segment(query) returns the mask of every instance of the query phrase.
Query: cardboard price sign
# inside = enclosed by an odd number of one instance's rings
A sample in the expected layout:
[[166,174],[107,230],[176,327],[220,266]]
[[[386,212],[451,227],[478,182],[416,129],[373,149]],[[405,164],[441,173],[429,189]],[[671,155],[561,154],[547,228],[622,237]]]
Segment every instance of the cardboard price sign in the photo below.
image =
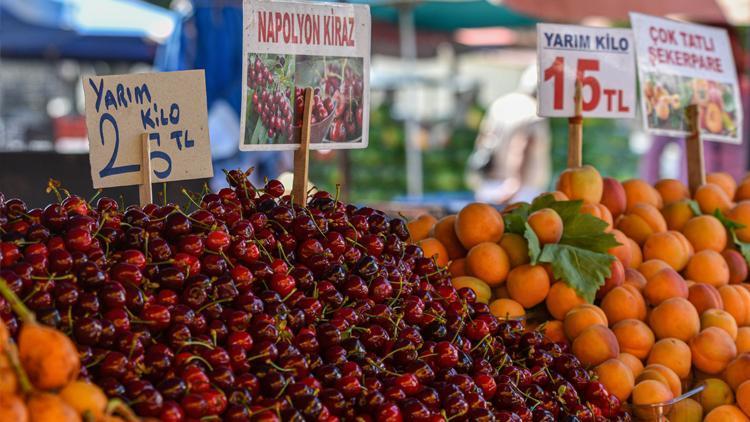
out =
[[86,121],[89,138],[91,173],[94,188],[102,188],[143,184],[142,166],[144,162],[142,150],[150,150],[148,156],[153,182],[161,182],[213,177],[207,120],[207,110],[204,72],[200,70],[175,72],[83,77],[85,99]]
[[369,83],[371,20],[368,6],[334,3],[244,0],[243,73],[246,78],[243,91],[240,150],[288,150],[300,148],[306,88],[312,88],[313,96],[310,110],[309,149],[341,149],[364,148],[368,142],[369,116]]
[[538,115],[548,117],[570,117],[575,115],[574,97],[576,80],[580,80],[581,86],[582,116],[589,117],[621,118],[634,116],[636,100],[634,44],[631,31],[624,29],[598,28],[568,25],[548,24],[537,24],[538,65],[539,69],[538,88]]
[[646,128],[652,132],[675,136],[684,136],[690,132],[685,110],[690,104],[698,107],[698,120],[700,133],[704,139],[735,143],[741,143],[742,112],[737,75],[728,35],[724,29],[680,22],[631,12],[630,17],[635,37],[641,91],[641,103]]

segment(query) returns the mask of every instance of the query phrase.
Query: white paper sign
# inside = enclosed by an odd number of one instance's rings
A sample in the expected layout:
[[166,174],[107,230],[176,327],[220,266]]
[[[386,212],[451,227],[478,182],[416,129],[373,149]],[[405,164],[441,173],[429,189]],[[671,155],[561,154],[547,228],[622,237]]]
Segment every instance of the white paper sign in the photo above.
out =
[[243,70],[246,80],[243,89],[240,150],[291,150],[299,147],[304,100],[304,88],[314,88],[310,142],[310,149],[341,149],[364,148],[368,142],[369,116],[369,80],[371,25],[369,6],[333,3],[244,0]]
[[634,116],[636,101],[634,48],[632,32],[626,29],[599,28],[569,25],[541,24],[537,24],[537,40],[539,73],[538,86],[538,115],[548,117],[570,117],[574,115],[575,104],[574,99],[576,78],[580,78],[582,87],[582,116],[589,117],[621,118]]
[[91,173],[94,188],[134,185],[142,183],[141,165],[143,161],[141,135],[148,134],[151,151],[150,158],[153,171],[153,182],[162,182],[213,177],[207,118],[207,105],[204,70],[190,71],[83,77],[87,129],[89,138]]
[[699,108],[701,133],[705,139],[735,143],[741,143],[742,112],[737,75],[728,35],[724,29],[680,22],[631,12],[630,17],[635,36],[641,92],[641,103],[646,128],[652,132],[675,136],[684,136],[687,131],[684,112],[686,105],[697,104]]

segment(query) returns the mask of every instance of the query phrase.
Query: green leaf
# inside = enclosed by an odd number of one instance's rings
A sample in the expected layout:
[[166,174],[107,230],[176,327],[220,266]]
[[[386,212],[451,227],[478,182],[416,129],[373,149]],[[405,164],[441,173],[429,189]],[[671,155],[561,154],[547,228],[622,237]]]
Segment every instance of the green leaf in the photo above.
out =
[[559,244],[548,244],[543,247],[539,261],[551,264],[555,278],[562,280],[570,286],[581,296],[591,304],[594,300],[596,292],[604,283],[605,279],[611,275],[610,266],[615,258],[609,254],[595,252],[569,245]]
[[554,197],[551,193],[545,194],[539,196],[535,198],[530,207],[529,213],[545,208],[550,208],[553,204],[557,202]]
[[529,204],[525,203],[521,203],[515,209],[503,215],[505,228],[505,232],[513,233],[523,235],[526,229],[525,226],[529,211]]
[[528,223],[525,223],[525,227],[524,236],[528,243],[528,251],[530,259],[531,264],[536,265],[538,261],[541,254],[541,246],[538,238],[536,234]]
[[739,229],[746,227],[746,226],[740,223],[730,219],[722,214],[720,210],[716,209],[712,215],[719,220],[724,226],[728,230],[734,232],[734,230]]
[[698,203],[694,200],[689,200],[688,202],[688,206],[695,216],[699,216],[703,214]]
[[581,215],[580,211],[582,207],[583,202],[579,200],[573,201],[558,201],[548,207],[552,209],[558,213],[563,221],[563,225],[566,226]]
[[564,224],[564,228],[563,235],[559,243],[586,249],[596,252],[605,253],[610,249],[620,245],[616,240],[613,234],[605,232],[608,226],[606,222],[589,214],[579,213]]

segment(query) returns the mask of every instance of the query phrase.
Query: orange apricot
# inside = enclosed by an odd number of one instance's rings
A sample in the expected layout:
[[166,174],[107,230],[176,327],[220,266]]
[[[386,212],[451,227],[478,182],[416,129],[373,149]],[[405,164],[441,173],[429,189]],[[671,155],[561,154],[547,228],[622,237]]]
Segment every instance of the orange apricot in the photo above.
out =
[[639,179],[631,179],[622,183],[627,199],[627,211],[631,212],[636,205],[641,204],[648,204],[658,209],[662,208],[663,204],[663,201],[658,191],[644,181]]
[[638,268],[638,270],[647,280],[652,277],[658,272],[663,269],[667,268],[671,268],[667,263],[659,259],[645,260]]
[[687,299],[689,295],[688,287],[683,278],[673,268],[664,268],[648,279],[646,285],[643,290],[644,297],[649,304],[654,306],[658,305],[668,299],[678,297]]
[[727,197],[731,199],[734,198],[736,189],[737,189],[737,184],[733,177],[729,173],[723,172],[713,172],[706,175],[706,182],[716,184],[726,193]]
[[431,215],[427,214],[423,214],[412,220],[406,224],[410,234],[410,242],[415,243],[429,236],[430,231],[437,221],[437,219]]
[[649,354],[655,342],[655,338],[651,329],[642,321],[635,319],[626,319],[617,323],[612,326],[612,330],[616,337],[621,351],[632,355],[640,359],[645,359]]
[[567,312],[563,321],[563,328],[568,339],[572,341],[583,331],[590,326],[597,324],[605,326],[608,326],[608,322],[605,314],[600,308],[594,305],[585,303],[577,306]]
[[734,403],[734,395],[730,386],[724,381],[718,378],[706,378],[701,383],[705,389],[699,393],[698,398],[703,409],[707,413],[719,406]]
[[663,216],[655,206],[645,203],[639,203],[634,206],[624,215],[619,219],[616,227],[641,246],[651,234],[656,233],[663,232],[667,230],[666,222]]
[[448,267],[448,270],[452,277],[456,277],[463,276],[467,275],[466,268],[466,258],[459,258],[452,261],[451,262]]
[[606,278],[604,284],[600,286],[596,293],[596,299],[601,299],[610,291],[614,288],[619,286],[623,284],[625,280],[625,271],[622,264],[619,260],[613,260],[610,266],[610,276]]
[[585,365],[590,366],[598,365],[609,359],[616,358],[619,354],[619,346],[616,338],[613,332],[605,326],[598,324],[590,326],[584,330],[573,340],[572,347],[573,354]]
[[549,208],[544,208],[530,214],[528,218],[527,222],[536,235],[541,245],[548,244],[553,244],[559,242],[563,232],[563,223],[561,217],[553,210]]
[[652,379],[648,379],[637,383],[634,387],[631,394],[633,404],[640,405],[647,405],[660,403],[668,401],[674,398],[674,395],[669,387],[663,383]]
[[421,247],[426,258],[434,258],[436,263],[439,267],[443,267],[447,265],[449,261],[448,254],[446,249],[442,243],[438,240],[434,238],[425,238],[417,242],[417,245]]
[[618,355],[618,359],[627,365],[630,369],[634,377],[638,377],[643,370],[644,366],[641,360],[635,356],[629,353],[622,352]]
[[566,196],[572,200],[581,200],[585,203],[599,203],[602,197],[603,189],[603,181],[601,176],[595,168],[589,165],[583,165],[585,166],[565,169],[561,174],[557,184],[557,190],[563,192]]
[[568,342],[564,332],[564,329],[562,321],[555,320],[551,320],[545,322],[540,329],[546,337],[550,340],[555,343],[562,344],[567,344]]
[[647,314],[646,305],[642,295],[635,287],[628,285],[624,285],[615,288],[607,294],[601,302],[601,307],[607,317],[609,323],[613,325],[623,320],[630,319],[636,319],[644,321]]
[[693,365],[698,369],[703,372],[711,374],[717,374],[724,370],[730,361],[736,357],[737,353],[736,345],[727,332],[717,327],[708,327],[695,336],[690,341],[690,349],[692,353],[692,357]]
[[466,267],[467,273],[482,280],[491,287],[497,286],[505,281],[510,269],[510,265],[508,256],[501,246],[492,242],[483,242],[471,248],[466,257]]
[[638,268],[643,261],[643,257],[641,249],[639,245],[632,239],[628,238],[627,240],[630,246],[631,256],[630,261],[628,264],[628,268]]
[[741,201],[745,200],[750,199],[750,180],[743,180],[739,185],[735,193],[734,199],[737,201]]
[[490,205],[481,203],[471,203],[460,210],[456,217],[454,224],[455,233],[464,248],[469,249],[483,242],[498,242],[502,237],[505,228],[502,216],[495,208]]
[[685,270],[685,276],[690,279],[696,282],[709,284],[718,287],[728,284],[730,275],[728,265],[722,255],[714,250],[706,249],[695,254],[691,257]]
[[700,317],[701,323],[701,331],[709,327],[716,327],[725,331],[733,340],[733,341],[737,339],[738,329],[737,324],[733,316],[727,312],[721,309],[711,308],[713,309],[708,309],[702,313]]
[[626,210],[627,204],[627,199],[625,191],[621,183],[616,179],[609,177],[605,177],[603,180],[603,194],[600,202],[608,208],[613,218],[615,218],[622,214]]
[[725,228],[722,224],[716,217],[709,215],[703,215],[694,217],[687,222],[682,230],[683,234],[692,245],[696,252],[708,249],[720,252],[726,248],[727,242],[727,236]]
[[681,271],[687,264],[690,258],[693,254],[693,248],[685,237],[680,233],[676,231],[666,231],[664,232],[654,233],[649,236],[645,242],[643,248],[643,256],[645,260],[660,259],[668,264],[677,271]]
[[750,352],[750,327],[738,327],[737,332],[735,343],[739,354],[743,353]]
[[649,316],[649,324],[653,331],[657,339],[673,337],[686,342],[700,331],[700,321],[699,316],[695,308],[688,300],[681,297],[673,297],[662,302],[652,310]]
[[525,264],[511,270],[508,275],[506,284],[510,298],[516,301],[528,309],[544,301],[550,289],[550,280],[546,271],[542,266]]
[[669,230],[682,231],[689,220],[695,217],[695,215],[690,205],[690,200],[683,200],[681,201],[675,202],[665,206],[661,211]]
[[631,285],[640,291],[644,289],[647,282],[646,278],[639,272],[635,269],[631,268],[626,268],[624,272],[625,279],[623,284],[627,284]]
[[647,364],[635,382],[642,382],[643,380],[652,379],[664,383],[671,390],[675,397],[679,396],[682,391],[681,381],[678,375],[670,368],[661,364]]
[[444,246],[447,252],[449,259],[453,260],[465,256],[467,251],[463,246],[456,235],[455,230],[455,225],[456,215],[449,215],[438,220],[431,231],[431,237],[433,237],[440,241]]
[[661,197],[665,206],[681,200],[688,199],[691,197],[687,186],[677,179],[662,179],[656,183],[654,187]]
[[721,187],[715,184],[709,183],[699,186],[695,193],[694,198],[698,203],[701,210],[704,214],[713,214],[716,209],[725,214],[732,206],[731,199]]
[[614,256],[623,263],[624,266],[628,267],[630,263],[631,259],[631,255],[629,239],[624,233],[619,230],[615,229],[610,232],[615,238],[619,245],[611,248],[608,251],[608,253]]
[[607,227],[604,231],[610,231],[613,227],[613,218],[611,213],[607,207],[602,204],[583,204],[580,211],[582,213],[591,215],[607,223]]
[[746,289],[739,285],[726,285],[719,288],[718,290],[723,302],[723,308],[735,318],[738,326],[744,326],[750,324],[750,319],[748,318],[750,311],[750,295]]
[[740,202],[729,211],[727,217],[732,220],[743,225],[745,227],[734,230],[739,240],[746,242],[750,242],[750,200],[744,200]]
[[727,249],[721,252],[721,253],[727,263],[729,270],[729,284],[738,284],[743,282],[747,279],[748,273],[748,265],[744,258],[737,250]]
[[691,350],[687,343],[681,340],[673,338],[665,338],[654,343],[647,360],[647,365],[660,364],[669,368],[681,379],[685,379],[689,377],[691,366]]
[[694,283],[688,287],[688,299],[694,306],[699,314],[703,313],[707,310],[712,308],[721,309],[724,307],[722,298],[717,289],[712,285],[700,283]]
[[702,422],[746,422],[750,421],[747,416],[743,413],[741,409],[734,405],[721,405],[708,412]]
[[477,297],[477,302],[488,304],[492,296],[492,290],[485,282],[477,278],[469,276],[460,276],[452,279],[451,282],[453,287],[457,290],[464,288],[468,288],[474,291]]
[[739,385],[736,392],[736,400],[737,404],[740,408],[746,415],[750,414],[750,380],[748,380]]
[[722,378],[732,387],[733,391],[736,391],[740,384],[750,379],[750,353],[745,352],[737,355],[727,366],[722,374]]
[[528,249],[528,242],[523,236],[513,233],[504,233],[499,243],[501,247],[505,250],[509,258],[511,268],[514,268],[520,265],[526,264],[530,261]]
[[612,358],[605,361],[600,364],[594,369],[599,381],[604,385],[608,392],[615,395],[619,400],[624,402],[630,395],[634,386],[634,377],[630,368],[620,360],[616,358]]
[[562,281],[558,281],[551,286],[546,299],[546,306],[549,312],[555,319],[562,320],[569,311],[576,306],[587,302],[583,297],[582,297],[571,287],[566,283]]
[[501,298],[493,301],[489,304],[490,312],[496,317],[502,319],[511,319],[524,316],[525,315],[525,311],[522,305],[510,299]]

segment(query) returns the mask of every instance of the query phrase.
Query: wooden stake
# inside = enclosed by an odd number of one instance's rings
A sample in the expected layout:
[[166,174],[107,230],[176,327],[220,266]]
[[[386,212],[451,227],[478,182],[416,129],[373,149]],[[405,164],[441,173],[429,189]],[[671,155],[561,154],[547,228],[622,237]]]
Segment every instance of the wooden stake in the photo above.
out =
[[700,132],[698,106],[693,104],[686,107],[685,116],[689,133],[686,139],[686,149],[688,173],[689,190],[694,194],[698,187],[705,183],[705,175],[704,152],[703,144]]
[[142,157],[141,172],[142,182],[139,188],[139,197],[141,208],[152,202],[152,170],[150,158],[150,152],[151,152],[149,140],[149,135],[145,133],[141,135]]
[[310,133],[313,93],[313,89],[309,87],[305,89],[305,98],[300,140],[300,147],[294,152],[294,173],[292,195],[294,204],[305,207],[307,198],[307,188],[309,161],[309,155]]
[[568,137],[568,168],[582,167],[582,97],[581,93],[582,89],[580,80],[576,80],[574,98],[575,109],[574,110],[574,116],[569,118]]

